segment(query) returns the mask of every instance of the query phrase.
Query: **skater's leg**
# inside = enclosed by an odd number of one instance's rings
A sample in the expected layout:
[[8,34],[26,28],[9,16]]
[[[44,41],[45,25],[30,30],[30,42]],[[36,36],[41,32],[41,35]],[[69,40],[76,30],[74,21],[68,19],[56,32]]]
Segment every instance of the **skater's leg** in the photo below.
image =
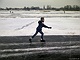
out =
[[41,42],[45,42],[45,40],[43,38],[44,34],[41,30],[40,32],[41,36]]
[[32,37],[31,36],[29,40],[30,42],[31,43],[32,43],[32,39],[37,35],[38,31],[36,31],[36,32]]
[[43,40],[45,40],[43,38],[44,34],[41,30],[40,32],[42,41]]
[[36,33],[32,36],[32,40],[38,33],[38,31],[36,31]]

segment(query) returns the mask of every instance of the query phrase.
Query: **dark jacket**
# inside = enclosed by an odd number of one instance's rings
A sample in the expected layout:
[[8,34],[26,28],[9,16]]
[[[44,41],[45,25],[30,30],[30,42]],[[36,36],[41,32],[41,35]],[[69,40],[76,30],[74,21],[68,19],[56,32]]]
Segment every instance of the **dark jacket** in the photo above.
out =
[[42,29],[42,27],[49,28],[49,27],[45,25],[42,21],[38,21],[38,24],[37,31],[41,31]]

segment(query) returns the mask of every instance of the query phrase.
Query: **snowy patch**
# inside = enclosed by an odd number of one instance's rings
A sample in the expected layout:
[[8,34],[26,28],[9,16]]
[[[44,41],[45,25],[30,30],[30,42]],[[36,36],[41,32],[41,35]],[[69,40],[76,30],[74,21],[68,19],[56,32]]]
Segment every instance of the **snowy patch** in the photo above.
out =
[[[49,29],[43,28],[43,31],[45,35],[80,35],[80,26],[79,28],[80,24],[80,11],[66,11],[65,15],[63,12],[64,11],[52,11],[48,12],[40,11],[12,11],[15,12],[10,14],[8,10],[8,12],[0,11],[0,36],[24,36],[33,35],[35,33],[36,29],[36,28],[38,25],[38,23],[37,23],[40,19],[41,16],[44,16],[45,18],[45,23],[47,26],[51,26],[52,28],[53,29]],[[39,33],[38,35],[40,35]]]

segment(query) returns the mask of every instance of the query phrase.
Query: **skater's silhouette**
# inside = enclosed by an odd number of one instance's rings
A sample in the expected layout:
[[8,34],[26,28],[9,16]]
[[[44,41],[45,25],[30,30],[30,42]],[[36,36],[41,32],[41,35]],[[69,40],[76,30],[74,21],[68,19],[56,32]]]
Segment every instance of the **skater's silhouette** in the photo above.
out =
[[29,39],[30,42],[32,42],[32,40],[38,33],[38,31],[41,35],[41,42],[45,42],[44,38],[43,40],[44,33],[42,31],[42,27],[48,28],[51,29],[53,27],[49,27],[44,24],[44,17],[41,17],[40,21],[38,21],[38,28],[37,26],[35,34],[31,37]]

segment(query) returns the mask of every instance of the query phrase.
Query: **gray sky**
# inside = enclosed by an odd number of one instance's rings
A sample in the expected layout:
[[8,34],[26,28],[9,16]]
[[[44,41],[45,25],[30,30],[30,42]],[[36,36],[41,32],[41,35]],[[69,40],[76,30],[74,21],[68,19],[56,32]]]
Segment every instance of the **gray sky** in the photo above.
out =
[[76,5],[80,6],[80,0],[0,0],[0,7],[22,7],[27,6],[25,7],[37,6],[42,7],[43,5],[47,6],[45,5],[51,5],[53,7],[62,7],[66,5]]

